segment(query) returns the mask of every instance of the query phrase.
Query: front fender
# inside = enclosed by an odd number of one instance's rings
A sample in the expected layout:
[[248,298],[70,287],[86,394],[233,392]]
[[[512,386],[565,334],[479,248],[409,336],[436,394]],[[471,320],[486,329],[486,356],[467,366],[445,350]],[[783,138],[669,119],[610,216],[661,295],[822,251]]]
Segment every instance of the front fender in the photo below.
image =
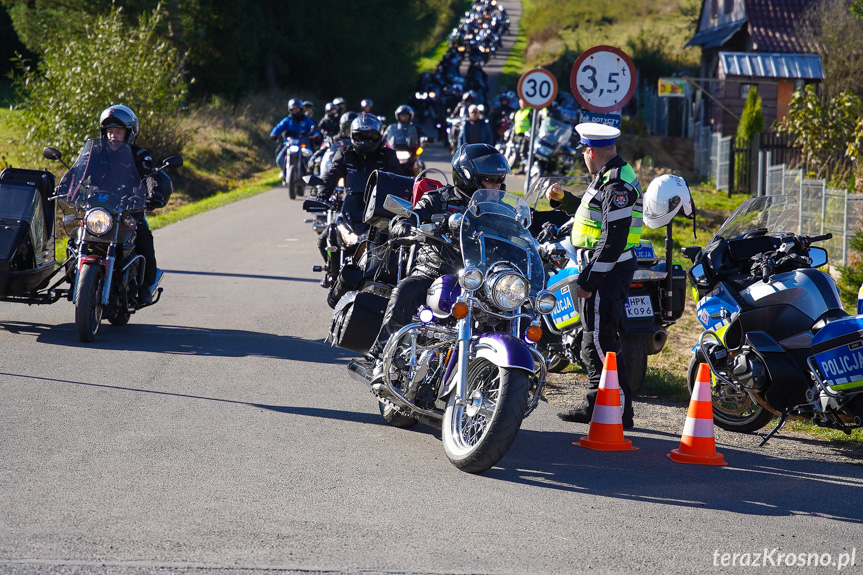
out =
[[494,333],[481,336],[475,346],[476,356],[487,360],[499,367],[523,370],[533,374],[534,370],[534,362],[533,357],[527,345],[519,339],[509,334],[503,333]]

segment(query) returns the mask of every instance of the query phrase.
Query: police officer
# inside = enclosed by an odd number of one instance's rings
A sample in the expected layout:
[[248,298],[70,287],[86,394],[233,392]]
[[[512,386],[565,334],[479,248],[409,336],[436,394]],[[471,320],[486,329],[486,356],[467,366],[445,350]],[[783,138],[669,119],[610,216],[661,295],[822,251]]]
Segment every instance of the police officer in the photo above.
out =
[[546,194],[552,206],[574,216],[571,242],[578,250],[580,271],[577,283],[577,293],[583,330],[581,354],[588,371],[589,389],[581,405],[557,414],[564,421],[590,423],[597,395],[605,356],[609,352],[616,352],[619,383],[624,396],[622,420],[624,429],[633,427],[633,413],[631,392],[617,337],[618,328],[623,320],[628,292],[637,264],[633,248],[639,244],[642,224],[642,192],[635,170],[618,155],[615,142],[621,130],[601,124],[583,123],[575,126],[580,138],[579,150],[593,179],[583,197],[579,198],[562,190],[558,183],[551,186]]

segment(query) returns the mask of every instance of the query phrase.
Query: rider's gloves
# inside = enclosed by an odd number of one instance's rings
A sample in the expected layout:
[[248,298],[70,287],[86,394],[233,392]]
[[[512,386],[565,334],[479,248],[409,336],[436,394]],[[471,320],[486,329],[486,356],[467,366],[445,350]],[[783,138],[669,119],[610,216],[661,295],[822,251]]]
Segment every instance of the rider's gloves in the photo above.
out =
[[268,137],[272,140],[277,140],[279,136],[272,134]]
[[164,196],[160,192],[156,191],[152,191],[147,194],[146,210],[150,210],[160,208],[165,206]]

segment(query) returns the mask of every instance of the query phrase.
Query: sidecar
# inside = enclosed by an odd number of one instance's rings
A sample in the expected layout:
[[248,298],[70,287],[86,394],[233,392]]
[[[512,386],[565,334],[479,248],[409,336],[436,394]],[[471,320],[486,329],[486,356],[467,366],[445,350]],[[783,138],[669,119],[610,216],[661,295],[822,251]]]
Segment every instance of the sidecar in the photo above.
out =
[[55,254],[55,200],[51,199],[55,185],[55,177],[48,171],[7,168],[0,172],[0,300],[28,303],[52,303],[61,297],[53,289],[46,290],[53,275],[57,274],[63,268],[57,268]]

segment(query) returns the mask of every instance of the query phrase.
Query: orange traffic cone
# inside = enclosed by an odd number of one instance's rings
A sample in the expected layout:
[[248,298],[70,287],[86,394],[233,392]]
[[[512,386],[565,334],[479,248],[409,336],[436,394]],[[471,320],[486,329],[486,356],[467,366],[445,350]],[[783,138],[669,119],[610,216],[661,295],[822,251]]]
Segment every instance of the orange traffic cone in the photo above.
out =
[[722,454],[716,452],[713,421],[711,390],[711,373],[708,364],[701,363],[699,368],[680,443],[680,447],[667,454],[670,459],[676,462],[683,463],[713,465],[727,465]]
[[579,442],[573,444],[595,450],[608,451],[637,450],[630,441],[623,436],[622,415],[620,400],[621,394],[618,379],[616,355],[613,351],[606,354],[595,406],[593,410],[588,436],[583,436]]

